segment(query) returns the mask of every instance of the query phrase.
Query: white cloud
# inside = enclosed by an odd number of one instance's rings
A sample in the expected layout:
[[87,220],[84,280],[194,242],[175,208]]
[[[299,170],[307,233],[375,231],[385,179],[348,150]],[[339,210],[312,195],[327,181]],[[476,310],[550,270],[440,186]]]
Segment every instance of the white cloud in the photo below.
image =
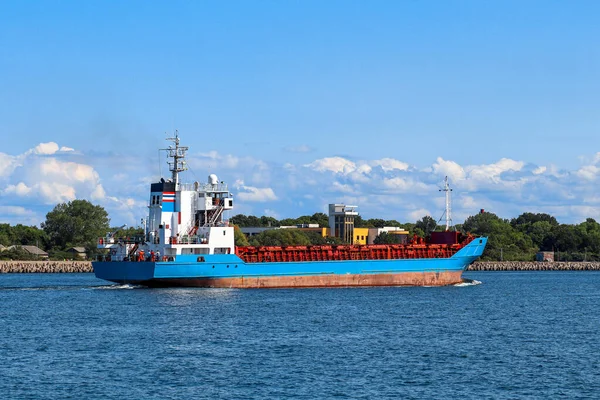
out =
[[40,143],[40,144],[18,156],[8,156],[0,154],[0,167],[4,166],[3,171],[8,184],[3,188],[2,193],[13,195],[21,199],[36,198],[38,203],[53,204],[73,200],[77,198],[89,198],[98,199],[103,197],[103,189],[99,182],[99,176],[92,166],[71,161],[66,161],[52,157],[59,151],[60,147],[54,142]]
[[405,179],[398,177],[394,178],[388,179],[384,179],[383,184],[387,188],[396,190],[405,191],[411,188],[412,184]]
[[431,216],[431,214],[428,209],[420,208],[419,209],[409,212],[408,216],[411,221],[417,221],[421,219],[425,216]]
[[[413,222],[427,214],[442,215],[444,206],[443,193],[439,192],[441,176],[449,176],[453,193],[453,216],[456,224],[483,208],[508,219],[526,211],[547,212],[555,216],[562,222],[581,220],[586,216],[597,218],[598,200],[596,185],[590,184],[600,178],[600,152],[586,158],[580,168],[565,170],[551,164],[540,166],[506,158],[487,164],[461,166],[458,162],[438,157],[427,167],[412,166],[392,158],[356,161],[341,157],[325,157],[304,165],[289,162],[279,165],[250,157],[210,151],[188,159],[193,171],[214,171],[223,180],[231,182],[235,176],[236,213],[280,215],[289,216],[309,214],[325,209],[328,203],[341,202],[358,205],[360,214],[375,218],[394,219],[404,222]],[[79,154],[71,149],[49,142],[40,144],[20,155],[0,154],[0,207],[22,207],[21,212],[39,207],[48,207],[77,198],[91,200],[105,207],[114,222],[138,223],[146,212],[148,184],[158,180],[146,164],[111,154],[110,158]],[[35,216],[41,220],[46,211],[41,210],[23,217],[28,221]],[[182,175],[186,182],[198,179]]]
[[8,206],[0,205],[0,223],[7,223],[12,225],[21,224],[27,225],[31,226],[38,225],[41,219],[37,214],[37,213],[32,210],[22,206]]
[[432,167],[434,173],[445,176],[449,176],[450,180],[455,182],[460,180],[464,180],[466,176],[465,170],[457,162],[445,160],[439,156],[436,161]]
[[463,208],[471,208],[476,209],[479,204],[475,201],[474,197],[466,195],[463,195],[454,200],[459,202]]
[[399,170],[404,171],[408,170],[409,166],[408,164],[398,160],[390,158],[385,158],[373,161],[371,165],[374,166],[379,166],[386,172],[394,170]]
[[371,166],[370,166],[367,164],[360,164],[356,169],[355,173],[356,172],[359,174],[365,174],[363,175],[369,174],[372,170]]
[[590,181],[595,180],[598,176],[600,172],[600,168],[594,165],[589,165],[581,168],[577,171],[576,170],[575,174],[582,178]]
[[50,155],[55,154],[58,150],[59,152],[59,147],[57,143],[53,142],[50,142],[46,143],[41,143],[34,148],[35,149],[30,150],[31,153],[41,155]]
[[241,186],[240,189],[245,191],[237,192],[237,198],[243,201],[252,202],[261,202],[274,201],[278,199],[274,192],[272,188],[258,188],[250,186]]
[[522,169],[525,163],[521,161],[516,161],[511,159],[503,158],[495,163],[491,164],[474,166],[470,166],[466,168],[470,178],[478,180],[487,180],[498,181],[501,174],[511,171],[518,171]]
[[100,178],[94,168],[88,165],[61,161],[51,158],[49,159],[44,159],[38,164],[39,170],[44,178],[49,178],[47,177],[62,179],[69,181],[84,182],[88,181],[95,182]]
[[276,219],[280,219],[280,214],[274,210],[270,209],[264,209],[263,214],[263,215],[275,218]]
[[34,184],[33,189],[39,192],[43,198],[47,201],[48,204],[54,204],[66,202],[71,201],[76,199],[76,192],[74,187],[65,184],[54,182],[55,183],[42,182],[35,185]]
[[31,188],[26,185],[22,182],[20,182],[16,185],[10,185],[5,189],[4,193],[7,194],[14,194],[18,196],[25,196],[29,194],[32,190]]
[[216,159],[219,158],[219,155],[217,151],[213,150],[210,150],[212,151],[200,153],[199,156],[212,159]]
[[553,176],[557,178],[563,178],[568,176],[568,172],[561,170],[556,166],[555,165],[551,165],[547,168],[546,173]]
[[100,200],[105,198],[106,196],[105,190],[104,189],[102,185],[98,184],[93,190],[90,194],[90,198],[93,200]]
[[0,206],[0,215],[8,214],[22,216],[29,216],[34,214],[32,211],[24,207],[20,206]]
[[342,184],[336,181],[334,181],[332,185],[332,189],[337,192],[346,193],[353,193],[356,191],[355,190],[351,185],[347,184]]
[[11,156],[4,153],[0,153],[0,177],[8,177],[14,170],[19,164],[17,157]]
[[395,192],[413,192],[430,191],[435,189],[427,189],[428,185],[422,182],[415,181],[409,178],[396,177],[392,178],[385,178],[383,181],[383,186]]
[[600,164],[600,151],[594,155],[592,162],[588,165],[585,165],[575,172],[576,175],[586,180],[591,181],[595,180],[600,174],[600,167],[597,166]]
[[341,157],[330,157],[326,158],[320,159],[304,166],[312,169],[316,171],[323,172],[328,171],[336,173],[344,174],[348,174],[356,170],[356,164],[351,161]]

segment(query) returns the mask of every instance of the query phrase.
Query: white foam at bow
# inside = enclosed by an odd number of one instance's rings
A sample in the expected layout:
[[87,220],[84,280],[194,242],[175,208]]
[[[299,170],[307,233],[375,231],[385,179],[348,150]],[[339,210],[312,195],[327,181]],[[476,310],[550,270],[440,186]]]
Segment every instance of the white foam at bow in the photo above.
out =
[[478,285],[482,284],[482,282],[477,280],[474,280],[464,279],[463,282],[453,285],[456,287],[465,287]]

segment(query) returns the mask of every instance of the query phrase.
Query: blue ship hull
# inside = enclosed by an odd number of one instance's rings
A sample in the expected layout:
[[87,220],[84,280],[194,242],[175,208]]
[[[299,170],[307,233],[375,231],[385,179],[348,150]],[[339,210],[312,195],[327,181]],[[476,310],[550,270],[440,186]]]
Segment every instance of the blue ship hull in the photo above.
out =
[[482,254],[488,238],[477,238],[451,257],[447,258],[376,260],[315,261],[305,262],[278,262],[246,263],[235,254],[211,255],[203,255],[203,263],[194,255],[178,255],[174,261],[162,262],[93,262],[94,272],[98,278],[118,283],[139,284],[152,287],[185,286],[200,287],[234,287],[238,288],[289,287],[378,286],[420,285],[430,286],[454,284],[461,281],[462,271]]

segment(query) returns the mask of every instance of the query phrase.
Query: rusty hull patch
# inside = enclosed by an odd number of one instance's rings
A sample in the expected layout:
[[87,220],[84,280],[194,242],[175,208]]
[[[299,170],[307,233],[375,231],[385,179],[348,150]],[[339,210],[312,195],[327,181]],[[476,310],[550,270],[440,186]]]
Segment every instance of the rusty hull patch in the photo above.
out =
[[357,287],[380,286],[442,286],[451,285],[462,282],[462,271],[447,271],[443,272],[410,272],[395,274],[348,274],[344,275],[338,274],[303,276],[275,276],[251,277],[215,278],[156,279],[141,283],[147,286],[154,287],[171,287],[175,286],[190,287],[223,288],[305,288],[328,287]]

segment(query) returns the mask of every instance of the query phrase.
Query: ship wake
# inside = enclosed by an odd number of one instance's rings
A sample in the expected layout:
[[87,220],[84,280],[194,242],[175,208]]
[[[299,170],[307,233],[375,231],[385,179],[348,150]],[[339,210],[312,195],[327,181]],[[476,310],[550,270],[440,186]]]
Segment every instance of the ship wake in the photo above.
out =
[[465,279],[463,279],[463,281],[452,286],[459,287],[465,287],[474,286],[482,284],[482,282],[477,280]]
[[92,289],[97,290],[127,290],[144,288],[145,287],[139,285],[125,284],[116,284],[114,285],[110,285],[96,286],[92,287]]

